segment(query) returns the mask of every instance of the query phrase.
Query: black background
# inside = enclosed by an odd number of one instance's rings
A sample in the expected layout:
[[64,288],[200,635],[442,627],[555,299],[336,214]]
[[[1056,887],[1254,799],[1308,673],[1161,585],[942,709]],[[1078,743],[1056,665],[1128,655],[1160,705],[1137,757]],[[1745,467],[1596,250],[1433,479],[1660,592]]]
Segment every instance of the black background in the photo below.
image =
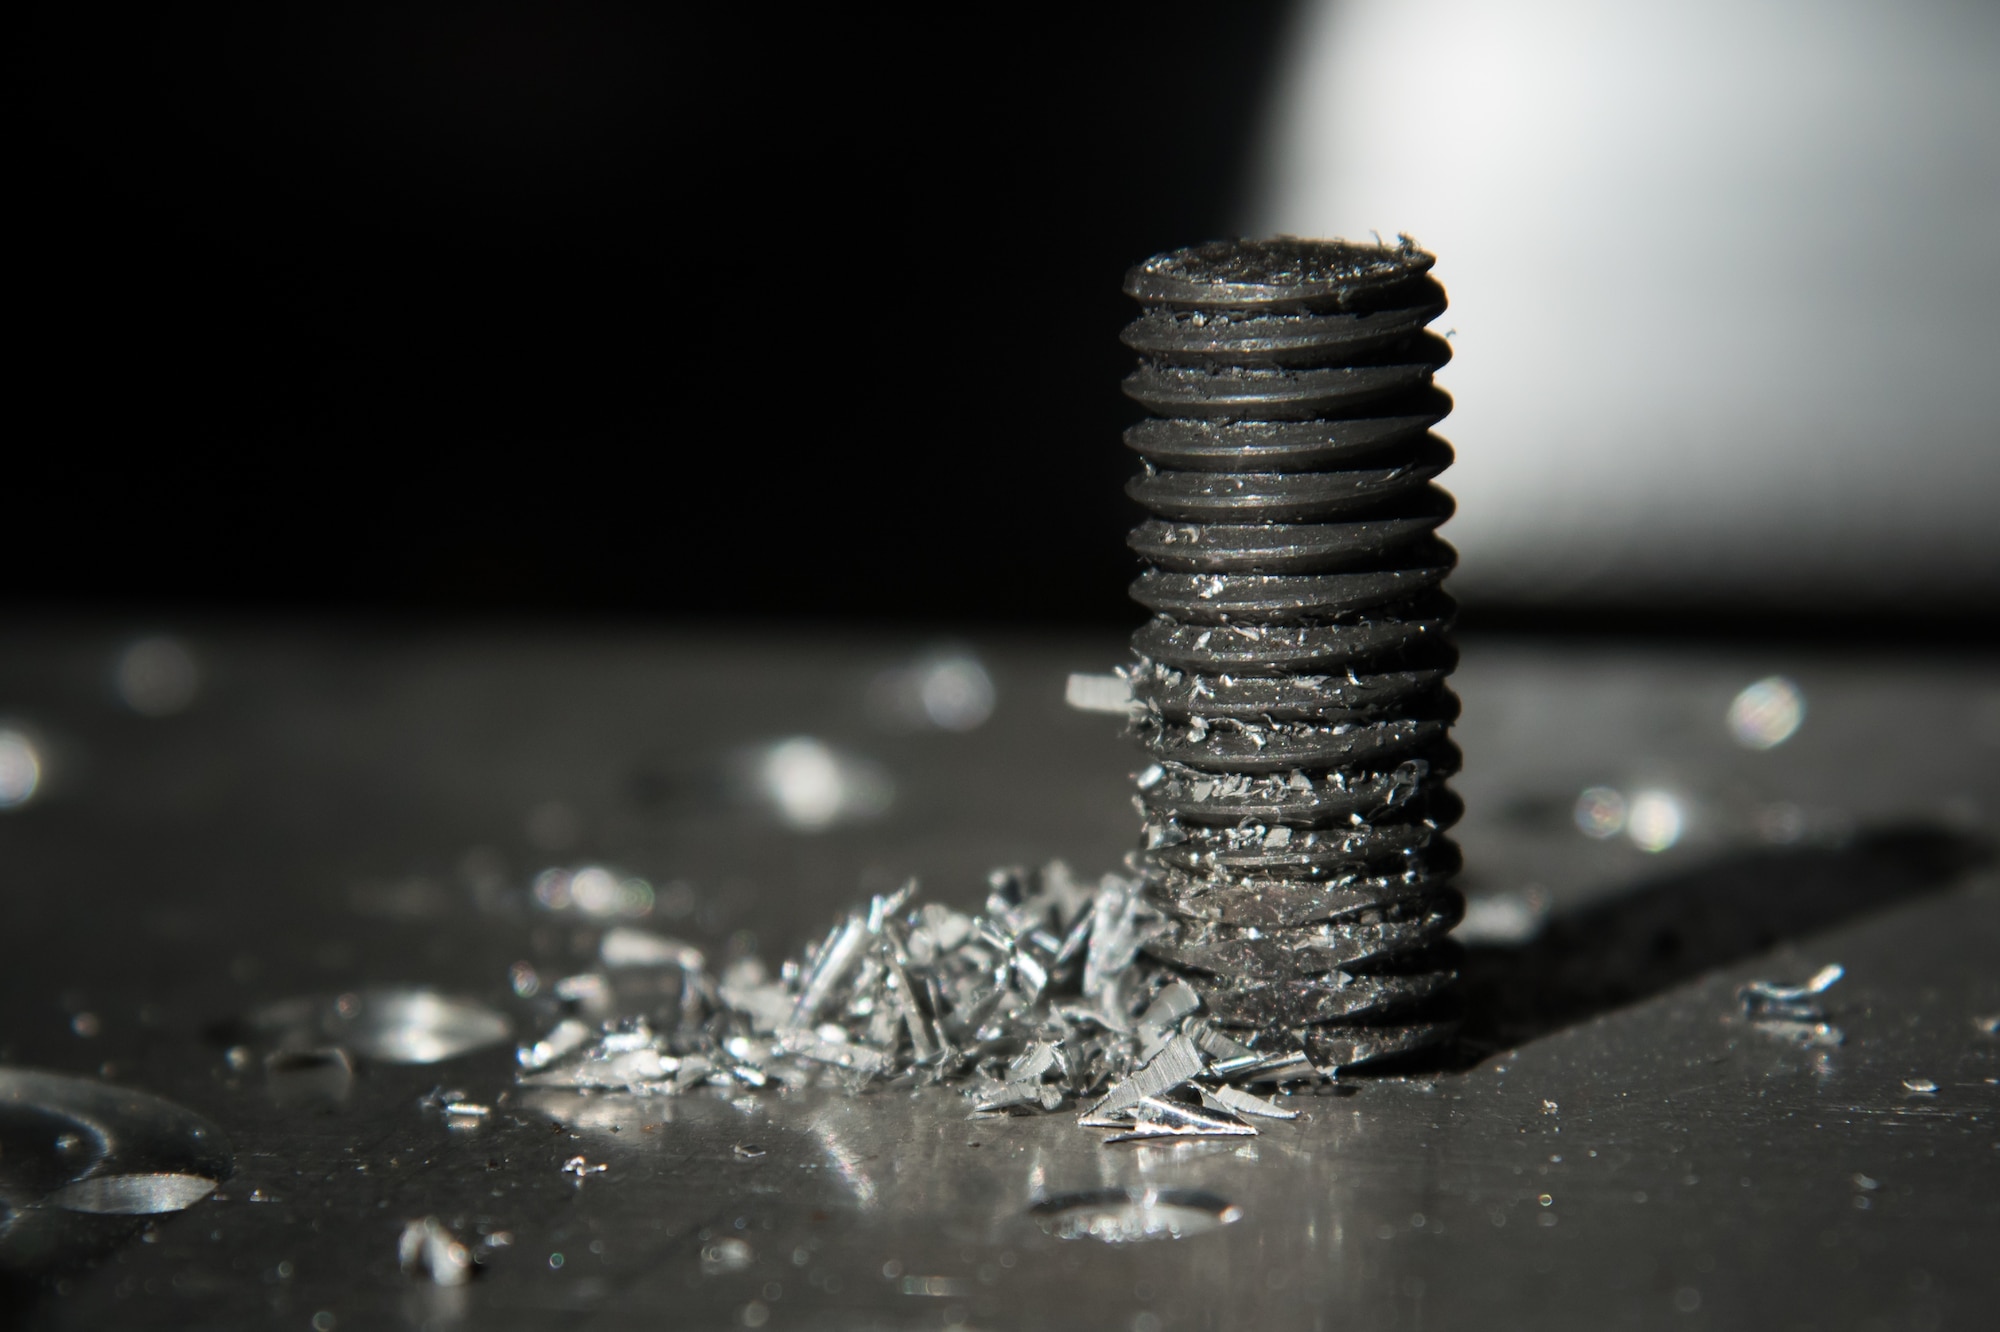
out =
[[1124,424],[1121,271],[1150,252],[1231,232],[1288,17],[1285,5],[1132,4],[937,11],[488,3],[455,6],[270,4],[139,12],[50,3],[13,20],[9,397],[14,407],[1,598],[17,606],[355,609],[435,615],[573,611],[711,618],[801,615],[879,621],[1128,622]]

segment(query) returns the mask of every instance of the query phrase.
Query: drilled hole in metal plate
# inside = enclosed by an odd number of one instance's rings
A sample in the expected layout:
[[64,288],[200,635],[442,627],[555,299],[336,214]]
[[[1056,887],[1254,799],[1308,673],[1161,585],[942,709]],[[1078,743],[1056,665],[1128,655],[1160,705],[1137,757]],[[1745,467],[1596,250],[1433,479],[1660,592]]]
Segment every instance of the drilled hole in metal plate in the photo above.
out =
[[232,1170],[231,1150],[219,1127],[184,1107],[132,1088],[32,1069],[0,1068],[0,1274],[35,1274],[90,1257],[137,1234],[136,1222],[120,1220],[179,1212],[207,1199]]
[[1029,1209],[1043,1229],[1060,1240],[1093,1239],[1109,1244],[1186,1238],[1215,1230],[1241,1219],[1242,1209],[1213,1194],[1194,1190],[1170,1189],[1106,1189],[1056,1195],[1038,1202]]

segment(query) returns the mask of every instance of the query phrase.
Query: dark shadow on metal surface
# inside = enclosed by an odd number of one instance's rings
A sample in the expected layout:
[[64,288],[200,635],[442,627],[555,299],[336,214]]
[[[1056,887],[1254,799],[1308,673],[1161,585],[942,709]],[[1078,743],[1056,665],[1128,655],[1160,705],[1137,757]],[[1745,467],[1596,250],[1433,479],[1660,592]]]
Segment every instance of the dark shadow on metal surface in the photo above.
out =
[[1662,992],[1673,986],[1780,945],[1951,888],[1970,870],[1991,860],[1994,848],[1983,840],[1933,826],[1900,826],[1866,831],[1842,846],[1760,850],[1733,856],[1691,871],[1642,883],[1630,892],[1553,918],[1538,937],[1519,947],[1468,947],[1464,983],[1465,1016],[1457,1049],[1441,1053],[1443,1068],[1471,1068],[1496,1050],[1515,1047]]

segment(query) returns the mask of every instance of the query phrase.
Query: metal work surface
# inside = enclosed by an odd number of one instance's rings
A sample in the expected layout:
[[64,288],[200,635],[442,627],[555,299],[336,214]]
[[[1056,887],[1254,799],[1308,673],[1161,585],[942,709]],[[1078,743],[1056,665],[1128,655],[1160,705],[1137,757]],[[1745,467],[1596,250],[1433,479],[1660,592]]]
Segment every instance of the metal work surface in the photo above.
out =
[[[1064,709],[1064,675],[1120,660],[1116,639],[979,642],[975,656],[833,638],[195,630],[132,667],[132,631],[17,627],[0,644],[0,744],[13,743],[14,806],[0,811],[0,1060],[92,1085],[0,1072],[0,1252],[18,1273],[0,1290],[27,1327],[1104,1327],[1981,1327],[1991,1318],[2000,1227],[2000,893],[1984,855],[2000,800],[2000,677],[1987,662],[1467,642],[1460,672],[1470,1016],[1463,1045],[1429,1066],[1347,1079],[1246,1140],[1104,1144],[1065,1112],[975,1118],[952,1090],[630,1095],[515,1088],[515,1048],[554,1023],[556,979],[588,970],[617,920],[727,956],[793,957],[844,909],[917,874],[926,899],[974,908],[991,867],[1064,858],[1082,875],[1115,868],[1132,843],[1131,748],[1113,719]],[[364,1007],[324,1029],[320,1054],[269,1049],[274,1003],[427,986],[507,1018],[514,1039],[424,1009],[385,1039]],[[213,1195],[121,1206],[85,1159],[66,1175],[54,1123],[89,1122],[97,1159],[162,1181],[230,1170]],[[405,1223],[435,1216],[479,1268],[458,1286],[398,1267]],[[1837,962],[1819,1018],[1753,1021],[1737,991],[1748,980],[1796,983]],[[543,870],[597,865],[609,896],[551,891]],[[448,1091],[490,1112],[450,1115]]]

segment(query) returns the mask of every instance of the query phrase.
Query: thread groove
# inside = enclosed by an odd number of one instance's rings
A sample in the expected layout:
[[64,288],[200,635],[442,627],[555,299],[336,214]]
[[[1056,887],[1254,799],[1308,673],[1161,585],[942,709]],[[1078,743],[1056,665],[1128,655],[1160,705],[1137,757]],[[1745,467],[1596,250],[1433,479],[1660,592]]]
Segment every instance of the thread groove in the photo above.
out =
[[1305,1050],[1321,1066],[1358,1063],[1415,1050],[1449,1036],[1456,950],[1445,937],[1463,910],[1451,880],[1461,862],[1447,833],[1462,809],[1445,784],[1460,762],[1448,732],[1459,706],[1445,682],[1457,660],[1448,638],[1455,606],[1441,588],[1456,555],[1436,534],[1454,503],[1433,481],[1452,461],[1451,447],[1431,431],[1451,407],[1431,376],[1450,359],[1449,343],[1426,328],[1447,306],[1429,256],[1407,241],[1390,247],[1284,239],[1214,243],[1158,256],[1128,272],[1124,289],[1144,306],[1122,338],[1141,358],[1123,389],[1153,415],[1125,433],[1144,465],[1126,489],[1151,514],[1128,538],[1145,565],[1130,594],[1155,615],[1133,635],[1137,737],[1154,761],[1139,779],[1151,897],[1174,923],[1147,951],[1186,976],[1217,1020]]

